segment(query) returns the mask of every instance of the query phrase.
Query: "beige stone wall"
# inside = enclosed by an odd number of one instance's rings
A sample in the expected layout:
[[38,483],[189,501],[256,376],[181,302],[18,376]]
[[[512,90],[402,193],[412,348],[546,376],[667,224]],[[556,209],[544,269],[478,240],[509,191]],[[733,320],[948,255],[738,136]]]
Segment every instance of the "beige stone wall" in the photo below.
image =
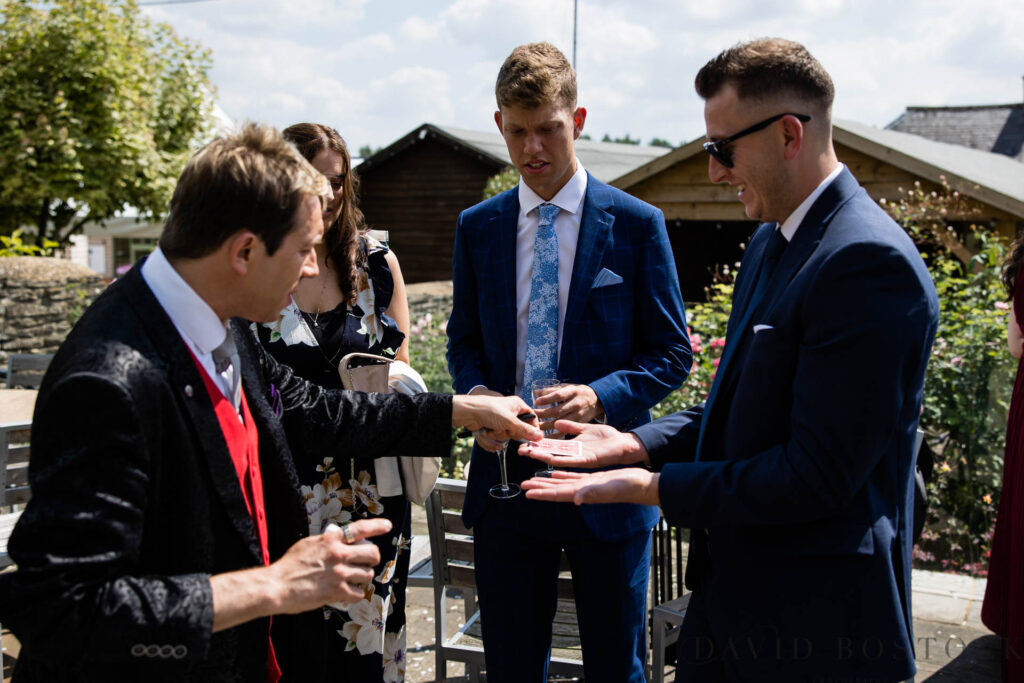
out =
[[63,341],[73,324],[89,304],[105,288],[105,283],[98,274],[87,268],[62,259],[39,257],[0,258],[0,365],[6,365],[8,355],[12,353],[53,353]]

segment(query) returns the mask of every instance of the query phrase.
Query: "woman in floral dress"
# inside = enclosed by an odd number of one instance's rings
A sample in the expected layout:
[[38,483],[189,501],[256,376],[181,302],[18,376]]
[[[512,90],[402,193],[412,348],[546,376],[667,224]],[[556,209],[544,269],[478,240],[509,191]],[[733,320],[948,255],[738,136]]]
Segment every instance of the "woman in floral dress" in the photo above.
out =
[[[344,141],[334,129],[318,124],[304,123],[285,128],[284,135],[330,182],[333,195],[324,212],[325,238],[316,248],[319,276],[302,280],[291,302],[275,323],[255,325],[256,334],[269,353],[307,379],[328,388],[342,388],[337,362],[352,351],[378,354],[408,362],[409,315],[404,283],[395,254],[368,234],[356,200],[358,185]],[[392,521],[392,533],[372,539],[380,550],[381,562],[363,600],[343,610],[325,606],[326,644],[324,681],[337,680],[403,682],[405,665],[405,587],[409,566],[410,506],[404,495],[384,496],[378,490],[372,456],[348,453],[309,453],[293,447],[302,491],[306,500],[311,535],[320,534],[329,523],[342,524],[358,518],[385,517]]]

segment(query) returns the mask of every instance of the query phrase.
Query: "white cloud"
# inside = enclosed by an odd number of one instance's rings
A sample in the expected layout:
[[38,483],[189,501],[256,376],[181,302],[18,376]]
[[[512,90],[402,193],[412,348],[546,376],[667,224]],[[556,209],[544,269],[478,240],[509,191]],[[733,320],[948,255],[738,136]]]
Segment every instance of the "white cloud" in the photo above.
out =
[[397,48],[395,41],[391,36],[385,33],[375,33],[364,37],[346,45],[345,52],[353,57],[361,54],[365,54],[372,57],[382,52],[389,53],[394,53]]
[[449,79],[447,74],[439,70],[422,67],[403,67],[389,74],[386,78],[370,82],[367,113],[371,115],[394,121],[409,121],[409,129],[422,122],[430,122],[445,125],[453,119],[454,110],[449,93]]
[[418,16],[412,16],[404,20],[399,28],[399,34],[406,40],[416,43],[421,43],[435,41],[439,38],[444,28],[443,22],[439,21],[429,21]]
[[[804,42],[831,73],[837,87],[836,115],[883,126],[910,104],[959,104],[1021,101],[1021,56],[1024,52],[1024,4],[1018,0],[796,0],[650,0],[627,4],[617,0],[586,0],[579,7],[579,56],[580,102],[589,109],[587,132],[598,139],[604,134],[667,138],[678,143],[703,133],[702,104],[693,92],[693,76],[708,59],[737,41],[778,34]],[[313,0],[300,4],[273,0],[218,0],[211,2],[146,7],[143,11],[212,49],[215,63],[212,74],[223,109],[233,118],[256,118],[284,126],[297,120],[318,120],[336,126],[353,146],[387,144],[424,121],[492,131],[493,87],[499,65],[517,44],[548,39],[572,57],[572,0],[446,0],[439,2],[344,0]]]

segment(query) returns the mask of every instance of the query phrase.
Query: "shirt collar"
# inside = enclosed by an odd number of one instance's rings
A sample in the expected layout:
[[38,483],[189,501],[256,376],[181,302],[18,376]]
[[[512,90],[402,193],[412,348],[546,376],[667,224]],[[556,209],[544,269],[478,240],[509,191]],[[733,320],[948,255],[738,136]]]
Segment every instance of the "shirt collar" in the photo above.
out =
[[528,214],[542,204],[549,203],[557,206],[562,210],[576,215],[580,210],[586,193],[587,183],[587,174],[582,164],[576,159],[576,170],[574,174],[556,194],[550,201],[542,198],[521,180],[518,186],[518,196],[522,215]]
[[227,334],[227,326],[213,310],[191,287],[173,267],[158,246],[153,252],[148,255],[141,271],[142,276],[158,301],[182,336],[193,345],[201,355],[207,354],[224,342]]
[[814,202],[845,168],[845,164],[840,163],[803,201],[782,224],[780,229],[787,242],[791,241],[797,230],[809,211]]

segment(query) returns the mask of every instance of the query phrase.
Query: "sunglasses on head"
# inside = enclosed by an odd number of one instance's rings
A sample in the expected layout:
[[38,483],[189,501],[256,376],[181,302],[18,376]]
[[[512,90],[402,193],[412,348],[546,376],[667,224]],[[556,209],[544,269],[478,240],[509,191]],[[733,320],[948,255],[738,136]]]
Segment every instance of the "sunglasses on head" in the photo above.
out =
[[764,129],[770,125],[786,116],[793,116],[804,123],[809,122],[812,118],[808,115],[787,112],[773,116],[751,126],[733,135],[723,139],[704,143],[703,148],[722,165],[727,168],[733,168],[733,161],[728,145],[746,136]]

